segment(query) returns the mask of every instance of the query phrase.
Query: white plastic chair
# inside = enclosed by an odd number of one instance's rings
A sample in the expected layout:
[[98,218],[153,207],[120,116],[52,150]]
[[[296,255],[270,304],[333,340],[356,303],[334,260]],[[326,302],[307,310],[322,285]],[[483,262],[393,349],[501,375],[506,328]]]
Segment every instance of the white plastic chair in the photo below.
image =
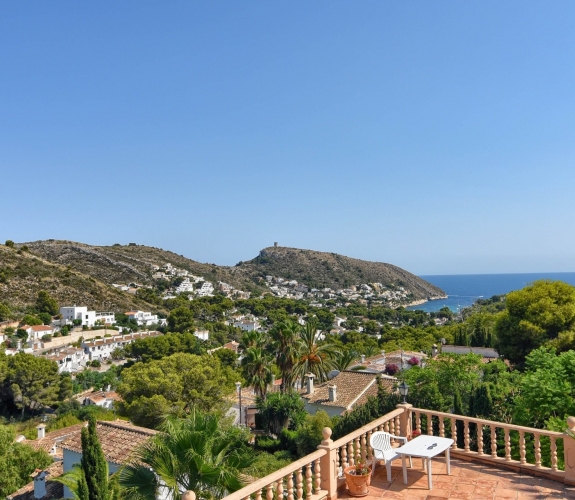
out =
[[[408,439],[405,437],[394,436],[386,432],[378,431],[373,433],[370,440],[370,445],[373,451],[372,474],[373,475],[378,461],[384,460],[387,471],[387,478],[388,482],[391,482],[391,463],[394,459],[402,457],[401,455],[397,454],[391,444],[391,439],[399,440],[406,444]],[[410,463],[410,467],[412,467],[412,461],[411,456],[409,457]]]

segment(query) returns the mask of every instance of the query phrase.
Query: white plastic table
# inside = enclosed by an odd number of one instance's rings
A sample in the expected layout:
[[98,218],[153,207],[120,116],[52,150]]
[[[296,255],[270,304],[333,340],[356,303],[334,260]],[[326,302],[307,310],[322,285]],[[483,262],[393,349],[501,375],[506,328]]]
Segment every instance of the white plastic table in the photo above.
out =
[[[428,489],[432,490],[432,470],[431,459],[441,453],[445,451],[446,467],[448,475],[450,475],[450,448],[454,443],[453,439],[439,437],[426,435],[421,435],[410,441],[406,444],[393,450],[399,455],[417,457],[421,457],[425,467],[427,464],[428,484]],[[404,484],[407,484],[407,473],[405,461],[402,456],[403,474]]]

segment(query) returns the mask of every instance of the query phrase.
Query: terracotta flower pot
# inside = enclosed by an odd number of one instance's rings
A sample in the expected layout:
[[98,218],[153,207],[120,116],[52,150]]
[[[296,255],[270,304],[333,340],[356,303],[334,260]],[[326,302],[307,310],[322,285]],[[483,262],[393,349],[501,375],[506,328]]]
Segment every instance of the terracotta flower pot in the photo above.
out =
[[347,488],[350,495],[359,497],[366,496],[369,492],[368,486],[370,485],[371,475],[371,468],[369,468],[369,473],[365,475],[355,475],[355,466],[351,466],[344,469],[344,473],[346,480]]

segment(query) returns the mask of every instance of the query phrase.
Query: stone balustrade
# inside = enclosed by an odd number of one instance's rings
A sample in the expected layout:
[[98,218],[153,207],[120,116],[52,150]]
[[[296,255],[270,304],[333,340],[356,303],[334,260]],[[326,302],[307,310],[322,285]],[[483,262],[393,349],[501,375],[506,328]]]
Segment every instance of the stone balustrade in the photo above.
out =
[[413,429],[425,434],[451,438],[455,441],[450,454],[459,458],[488,462],[500,467],[511,468],[546,477],[570,485],[575,485],[575,439],[568,434],[575,435],[575,417],[567,419],[568,432],[562,433],[417,408],[409,404],[400,404],[396,409],[336,441],[331,440],[332,431],[328,428],[323,429],[323,439],[317,451],[223,498],[227,500],[271,500],[283,498],[290,500],[336,500],[339,487],[344,486],[343,469],[361,462],[371,463],[373,456],[369,444],[372,432],[385,431],[395,436],[411,436]]
[[321,449],[269,475],[254,482],[240,490],[224,497],[228,500],[271,500],[285,497],[289,500],[318,500],[327,497],[327,492],[322,489],[322,459],[326,454],[325,450]]
[[[453,456],[460,458],[478,459],[483,462],[495,463],[503,467],[525,470],[534,474],[563,482],[575,480],[575,451],[571,447],[575,441],[564,433],[526,427],[494,421],[417,408],[409,408],[411,429],[416,430],[420,433],[452,438],[454,442],[451,452]],[[563,451],[560,461],[558,451],[560,447]],[[568,420],[568,426],[575,423]],[[569,462],[574,466],[572,471]]]

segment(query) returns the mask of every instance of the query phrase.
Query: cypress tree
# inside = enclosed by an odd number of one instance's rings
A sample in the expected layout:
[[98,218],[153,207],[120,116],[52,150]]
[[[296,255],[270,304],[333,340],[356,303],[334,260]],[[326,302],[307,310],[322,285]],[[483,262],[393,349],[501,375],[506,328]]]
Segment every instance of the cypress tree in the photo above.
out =
[[470,405],[470,414],[475,417],[490,418],[493,408],[493,403],[491,395],[490,384],[484,383],[475,389],[473,396],[472,402]]
[[[457,448],[464,448],[464,422],[460,420],[456,420],[457,440]],[[454,395],[454,403],[453,410],[454,414],[459,415],[464,415],[463,407],[460,393],[457,390]]]
[[81,436],[82,446],[82,454],[81,465],[84,475],[88,492],[88,500],[108,500],[108,466],[99,441],[96,430],[96,420],[92,416],[89,420],[88,428],[83,428]]
[[77,493],[78,497],[79,500],[90,500],[88,487],[84,472],[82,471],[81,477],[78,483],[78,489],[76,493]]

